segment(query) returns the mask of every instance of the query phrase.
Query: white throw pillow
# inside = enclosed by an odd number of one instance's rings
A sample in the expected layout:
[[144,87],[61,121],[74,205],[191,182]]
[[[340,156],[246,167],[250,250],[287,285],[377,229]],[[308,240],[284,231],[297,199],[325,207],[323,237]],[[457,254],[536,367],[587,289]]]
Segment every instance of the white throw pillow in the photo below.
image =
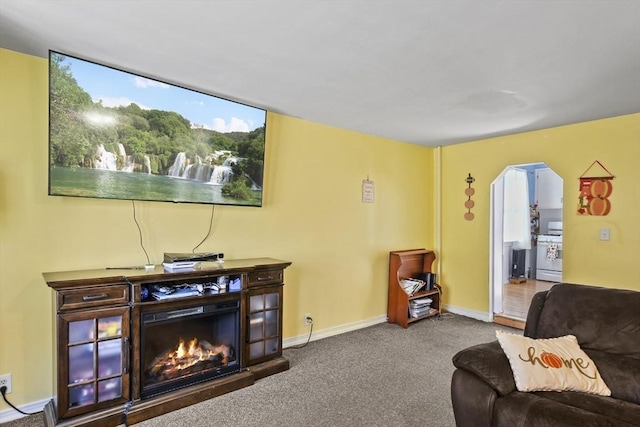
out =
[[607,396],[611,396],[611,391],[602,379],[594,363],[580,347],[575,336],[571,335],[556,338],[542,339],[534,339],[497,330],[496,336],[511,365],[517,389],[524,392],[533,391],[579,391]]

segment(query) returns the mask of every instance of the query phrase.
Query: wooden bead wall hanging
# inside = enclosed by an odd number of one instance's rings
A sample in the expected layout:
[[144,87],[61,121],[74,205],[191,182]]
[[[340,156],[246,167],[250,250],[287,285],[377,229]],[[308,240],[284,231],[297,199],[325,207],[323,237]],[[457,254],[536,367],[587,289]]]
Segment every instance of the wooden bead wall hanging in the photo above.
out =
[[[611,204],[609,198],[612,192],[612,181],[615,177],[596,159],[591,165],[579,178],[579,192],[577,214],[580,215],[605,216],[609,214],[611,209]],[[587,175],[592,175],[592,173],[587,173],[597,164],[601,170],[592,176],[584,176]],[[602,174],[602,171],[606,172],[607,175]]]
[[467,208],[467,212],[464,214],[464,218],[469,221],[474,220],[474,215],[471,211],[475,204],[471,198],[472,195],[474,195],[475,191],[470,185],[476,180],[469,173],[466,179],[467,185],[468,183],[468,188],[465,189],[465,194],[469,197],[465,203],[465,207]]

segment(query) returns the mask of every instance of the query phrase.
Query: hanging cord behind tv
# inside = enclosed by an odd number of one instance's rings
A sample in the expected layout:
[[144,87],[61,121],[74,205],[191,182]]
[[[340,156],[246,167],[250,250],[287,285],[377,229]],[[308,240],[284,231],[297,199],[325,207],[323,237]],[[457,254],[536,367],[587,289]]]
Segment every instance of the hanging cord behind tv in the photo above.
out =
[[203,238],[201,242],[192,249],[192,253],[195,253],[196,249],[197,249],[207,240],[211,233],[214,216],[214,214],[215,204],[212,204],[210,221],[209,222],[209,227],[208,232],[204,238]]
[[133,212],[133,218],[139,232],[140,245],[145,254],[147,261],[147,265],[151,265],[150,260],[147,252],[144,246],[141,228],[137,220],[136,215],[135,202],[136,201],[132,200]]

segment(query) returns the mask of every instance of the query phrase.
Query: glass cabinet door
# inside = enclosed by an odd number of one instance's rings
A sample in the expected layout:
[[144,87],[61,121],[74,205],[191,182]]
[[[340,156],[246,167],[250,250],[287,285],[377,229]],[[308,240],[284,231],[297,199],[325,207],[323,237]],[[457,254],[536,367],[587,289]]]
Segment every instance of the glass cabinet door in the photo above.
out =
[[256,291],[252,291],[249,296],[248,332],[247,336],[248,344],[248,359],[250,364],[260,362],[281,355],[282,351],[281,346],[281,329],[282,325],[281,312],[282,287],[272,288]]
[[128,307],[115,308],[65,314],[59,316],[61,336],[59,354],[62,363],[67,369],[61,369],[59,376],[59,408],[61,417],[72,416],[98,409],[103,402],[125,401],[129,398],[128,381],[129,311]]

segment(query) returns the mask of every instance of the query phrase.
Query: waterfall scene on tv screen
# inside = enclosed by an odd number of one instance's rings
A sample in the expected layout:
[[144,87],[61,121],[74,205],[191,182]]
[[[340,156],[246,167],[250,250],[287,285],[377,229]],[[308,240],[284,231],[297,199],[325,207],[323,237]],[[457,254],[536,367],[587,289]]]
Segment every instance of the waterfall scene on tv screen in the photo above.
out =
[[51,51],[49,59],[49,195],[63,196],[253,206],[261,206],[264,166],[266,110],[246,105]]

